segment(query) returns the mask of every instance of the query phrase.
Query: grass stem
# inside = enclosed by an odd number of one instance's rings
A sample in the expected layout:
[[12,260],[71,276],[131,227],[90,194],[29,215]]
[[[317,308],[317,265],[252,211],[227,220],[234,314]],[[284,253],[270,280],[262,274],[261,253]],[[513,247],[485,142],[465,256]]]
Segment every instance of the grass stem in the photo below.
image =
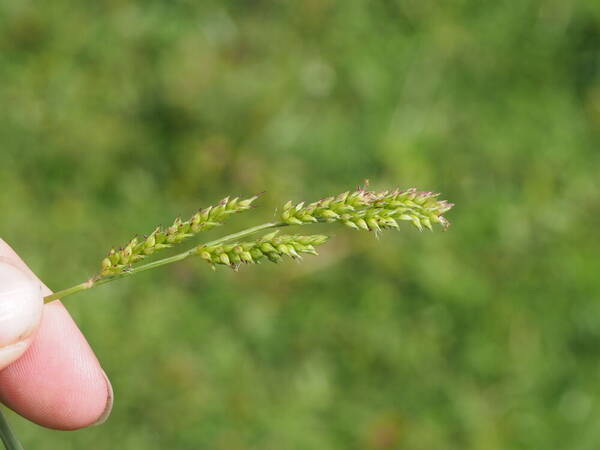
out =
[[0,409],[0,438],[5,446],[6,450],[23,450],[22,446],[15,436],[10,427],[3,412]]

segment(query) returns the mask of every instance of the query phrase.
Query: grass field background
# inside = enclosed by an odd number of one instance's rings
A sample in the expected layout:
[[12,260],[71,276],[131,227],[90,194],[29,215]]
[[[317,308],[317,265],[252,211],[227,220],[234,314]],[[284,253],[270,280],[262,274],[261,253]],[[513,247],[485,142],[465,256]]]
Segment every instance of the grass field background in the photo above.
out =
[[257,210],[239,216],[206,237],[272,219],[275,208],[288,200],[310,200],[351,189],[370,178],[373,188],[416,187],[440,192],[457,206],[448,216],[454,225],[445,233],[419,233],[410,227],[380,237],[335,227],[316,228],[336,235],[317,259],[213,272],[201,261],[187,261],[64,300],[112,378],[117,400],[110,421],[98,428],[70,433],[43,430],[12,414],[10,418],[27,449],[214,449],[218,450],[391,449],[597,449],[600,437],[600,3],[556,0],[508,2],[401,0],[212,1],[154,1],[48,2],[0,0],[0,233],[52,289],[66,288],[91,276],[107,249],[229,195],[248,195],[267,190]]

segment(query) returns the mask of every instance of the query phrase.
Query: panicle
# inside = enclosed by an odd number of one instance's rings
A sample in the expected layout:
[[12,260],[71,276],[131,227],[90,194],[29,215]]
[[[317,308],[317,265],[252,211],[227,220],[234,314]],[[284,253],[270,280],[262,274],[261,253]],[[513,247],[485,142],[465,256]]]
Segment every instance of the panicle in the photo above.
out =
[[[399,229],[399,222],[408,222],[421,231],[425,229],[432,230],[435,223],[445,229],[451,224],[444,216],[454,205],[438,198],[439,194],[415,189],[399,190],[371,191],[365,186],[311,203],[302,202],[295,204],[290,201],[283,206],[280,217],[281,222],[273,225],[299,225],[318,222],[341,223],[352,229],[379,232],[388,229]],[[217,204],[200,210],[187,220],[177,219],[168,227],[158,227],[147,236],[134,238],[123,247],[118,249],[112,248],[101,263],[101,271],[96,277],[104,277],[126,273],[136,263],[160,250],[171,247],[203,231],[219,226],[231,215],[250,209],[257,196],[245,199],[226,197]],[[300,259],[302,254],[316,254],[315,247],[325,242],[328,237],[320,235],[279,235],[275,231],[256,240],[216,245],[200,245],[195,252],[212,265],[226,265],[237,269],[242,264],[258,263],[266,259],[276,263],[285,257]]]

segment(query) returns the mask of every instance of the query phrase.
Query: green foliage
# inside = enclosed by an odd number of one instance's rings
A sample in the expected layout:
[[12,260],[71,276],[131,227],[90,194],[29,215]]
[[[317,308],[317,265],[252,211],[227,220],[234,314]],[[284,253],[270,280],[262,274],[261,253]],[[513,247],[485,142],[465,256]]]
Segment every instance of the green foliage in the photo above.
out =
[[[600,225],[600,8],[597,3],[542,0],[513,2],[361,0],[254,1],[34,2],[0,0],[0,236],[13,245],[51,288],[58,289],[84,280],[94,271],[107,243],[126,242],[132,231],[146,230],[230,192],[266,191],[263,208],[275,210],[281,198],[317,199],[368,178],[382,186],[427,186],[459,205],[448,214],[453,226],[445,233],[384,233],[378,241],[358,232],[340,231],[310,264],[259,265],[251,270],[209,272],[199,259],[105,286],[65,300],[113,380],[117,399],[111,420],[101,427],[69,434],[51,432],[10,417],[26,448],[64,449],[424,449],[595,449],[599,441],[600,273],[598,229]],[[254,225],[247,214],[240,214],[209,234]]]

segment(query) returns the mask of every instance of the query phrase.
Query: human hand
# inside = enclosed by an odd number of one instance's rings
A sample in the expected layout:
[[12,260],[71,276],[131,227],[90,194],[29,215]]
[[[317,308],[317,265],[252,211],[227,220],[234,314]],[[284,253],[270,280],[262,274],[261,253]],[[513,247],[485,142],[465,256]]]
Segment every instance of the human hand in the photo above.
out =
[[112,408],[113,394],[111,385],[89,345],[60,301],[43,304],[43,296],[52,293],[33,273],[10,247],[0,238],[0,401],[21,415],[34,422],[45,427],[63,430],[74,430],[105,422]]

